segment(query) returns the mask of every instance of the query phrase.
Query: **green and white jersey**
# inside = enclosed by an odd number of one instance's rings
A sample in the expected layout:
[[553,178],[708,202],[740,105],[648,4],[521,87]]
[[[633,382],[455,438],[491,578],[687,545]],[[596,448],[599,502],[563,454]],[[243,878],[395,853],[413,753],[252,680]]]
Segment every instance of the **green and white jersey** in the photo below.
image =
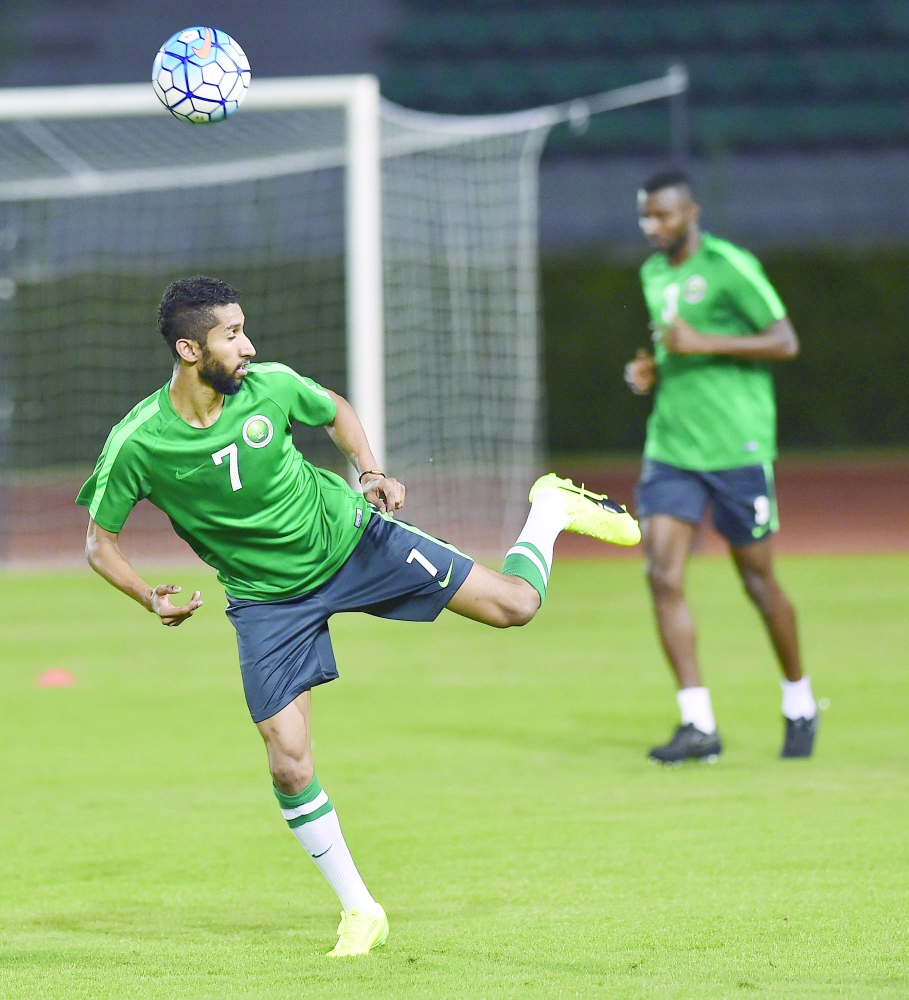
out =
[[[654,352],[659,372],[656,400],[647,427],[645,457],[690,470],[710,471],[771,462],[776,456],[776,410],[772,377],[768,363],[713,355],[671,355],[657,339]],[[754,335],[786,315],[785,307],[754,256],[728,242],[704,233],[699,251],[675,268],[663,253],[650,256],[641,269],[642,286],[651,320],[657,325],[669,324],[677,315],[701,333],[733,337]]]
[[202,429],[190,426],[174,410],[167,385],[137,405],[111,432],[91,478],[83,485],[76,502],[89,508],[90,515],[103,529],[119,533],[135,503],[145,497],[167,514],[176,532],[213,568],[228,594],[240,600],[275,600],[297,596],[322,584],[340,568],[356,545],[371,515],[368,503],[339,476],[311,465],[292,444],[291,421],[319,427],[333,422],[337,408],[328,393],[315,382],[278,363],[252,363],[237,395],[225,396],[223,412],[212,426]]

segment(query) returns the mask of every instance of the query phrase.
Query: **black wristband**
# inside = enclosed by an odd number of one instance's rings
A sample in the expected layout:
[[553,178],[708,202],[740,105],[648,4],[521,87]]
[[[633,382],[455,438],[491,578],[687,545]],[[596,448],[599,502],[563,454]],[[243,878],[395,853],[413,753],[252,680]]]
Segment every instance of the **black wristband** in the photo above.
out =
[[368,475],[375,475],[384,478],[384,473],[377,470],[366,470],[359,474],[358,479],[359,482],[362,486],[363,476]]

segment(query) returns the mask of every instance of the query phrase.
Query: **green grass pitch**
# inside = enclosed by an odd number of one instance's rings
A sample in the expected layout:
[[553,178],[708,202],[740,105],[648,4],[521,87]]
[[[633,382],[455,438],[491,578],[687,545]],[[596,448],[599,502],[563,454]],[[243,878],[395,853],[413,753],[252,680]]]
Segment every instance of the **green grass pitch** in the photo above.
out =
[[[328,961],[337,921],[336,900],[282,821],[271,793],[261,741],[245,714],[233,637],[214,578],[192,569],[152,576],[202,588],[208,603],[189,624],[168,630],[86,571],[0,575],[0,998],[255,998],[673,998],[902,998],[909,996],[907,905],[909,898],[909,669],[909,557],[897,556],[782,559],[781,575],[797,604],[816,694],[828,698],[815,761],[780,761],[779,687],[766,639],[724,560],[696,559],[689,584],[701,631],[701,651],[727,750],[719,764],[661,771],[645,763],[646,747],[667,737],[676,720],[672,688],[656,644],[639,561],[557,564],[547,605],[530,627],[500,633],[445,614],[435,625],[408,625],[348,616],[333,625],[342,678],[314,694],[316,763],[366,880],[391,917],[389,945],[363,960]],[[78,675],[76,688],[39,690],[35,675],[59,665]]]

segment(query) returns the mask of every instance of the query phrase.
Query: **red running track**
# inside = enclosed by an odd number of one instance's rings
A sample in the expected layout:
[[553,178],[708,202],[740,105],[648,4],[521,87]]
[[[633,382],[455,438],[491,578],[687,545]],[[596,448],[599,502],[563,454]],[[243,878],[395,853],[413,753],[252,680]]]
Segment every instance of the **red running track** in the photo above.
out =
[[[883,553],[909,550],[909,456],[897,459],[782,459],[776,466],[776,481],[781,527],[775,539],[775,549],[782,553]],[[562,464],[557,471],[589,486],[634,508],[634,485],[640,469],[639,463],[605,463],[571,464]],[[602,557],[604,546],[583,537],[565,534],[559,539],[557,551],[561,556]],[[727,552],[726,542],[713,528],[708,515],[701,527],[697,544],[698,551],[712,555]],[[609,555],[621,555],[620,551],[608,546]]]
[[[785,553],[884,553],[909,551],[909,457],[882,459],[784,459],[777,465],[777,488],[782,529],[776,539],[776,550]],[[14,483],[7,491],[3,555],[9,564],[58,563],[81,564],[87,512],[72,503],[82,478],[36,477]],[[176,564],[197,560],[193,553],[173,532],[166,517],[144,500],[133,512],[121,538],[125,552],[137,560]],[[639,469],[639,462],[558,463],[557,471],[627,504],[633,510],[634,485]],[[579,536],[562,534],[557,545],[558,555],[578,558],[640,558],[640,549],[619,549]],[[706,522],[699,536],[698,550],[712,554],[725,552],[725,543]],[[441,537],[450,537],[477,553],[489,552],[488,539],[462,539],[455,529],[446,535],[444,526],[437,529]]]

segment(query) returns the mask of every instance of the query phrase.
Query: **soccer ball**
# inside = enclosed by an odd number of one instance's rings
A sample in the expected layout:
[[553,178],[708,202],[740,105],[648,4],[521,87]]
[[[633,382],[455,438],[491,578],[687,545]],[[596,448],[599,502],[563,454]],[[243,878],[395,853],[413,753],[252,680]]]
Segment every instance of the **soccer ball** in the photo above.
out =
[[152,80],[155,93],[168,110],[178,119],[197,124],[207,124],[223,120],[237,111],[249,88],[250,68],[246,55],[232,37],[218,29],[207,27],[191,27],[175,34],[161,47],[153,63]]

